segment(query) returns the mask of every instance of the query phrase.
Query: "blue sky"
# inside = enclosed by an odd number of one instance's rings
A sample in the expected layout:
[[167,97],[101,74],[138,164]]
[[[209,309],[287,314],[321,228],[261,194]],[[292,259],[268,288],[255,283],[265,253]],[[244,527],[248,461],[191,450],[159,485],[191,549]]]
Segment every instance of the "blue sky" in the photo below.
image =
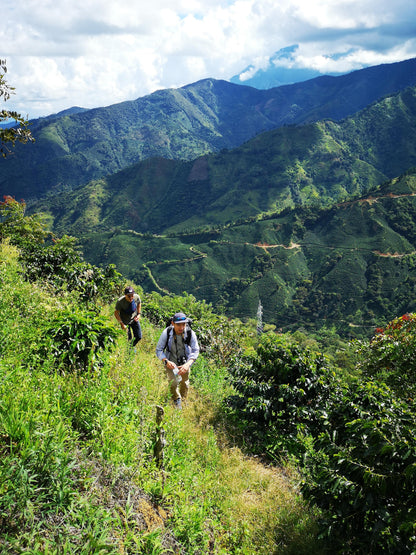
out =
[[108,2],[101,0],[2,0],[0,39],[0,59],[6,59],[8,68],[7,82],[16,88],[16,93],[5,107],[32,118],[47,115],[74,106],[92,108],[138,98],[159,89],[182,86],[207,77],[227,80],[251,64],[256,68],[265,67],[270,56],[282,48],[297,44],[296,53],[285,62],[289,67],[314,69],[324,73],[345,72],[372,65],[395,62],[416,57],[416,2],[412,0],[285,0],[151,0],[115,0]]

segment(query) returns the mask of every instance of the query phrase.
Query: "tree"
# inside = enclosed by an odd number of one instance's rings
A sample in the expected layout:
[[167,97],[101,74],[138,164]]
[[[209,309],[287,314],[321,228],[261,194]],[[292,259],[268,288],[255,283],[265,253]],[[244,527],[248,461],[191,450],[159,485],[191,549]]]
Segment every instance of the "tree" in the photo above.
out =
[[360,355],[361,361],[360,366],[365,376],[384,382],[390,387],[404,400],[413,403],[413,399],[416,395],[415,355],[416,351],[416,314],[410,313],[394,319],[384,328],[377,328],[374,337],[368,342],[359,342],[357,351]]
[[[24,143],[34,140],[28,127],[29,126],[29,122],[16,112],[3,109],[4,110],[0,110],[0,124],[5,121],[14,120],[15,124],[12,126],[4,128],[0,127],[0,153],[5,158],[10,151],[5,144],[10,143],[14,146],[17,141]],[[0,100],[2,96],[6,102],[14,92],[14,87],[9,86],[4,78],[7,71],[6,60],[0,59]]]
[[34,244],[39,245],[44,243],[47,238],[53,235],[46,230],[45,224],[42,222],[42,218],[38,215],[28,216],[26,213],[26,203],[23,201],[19,202],[9,195],[3,195],[3,201],[0,201],[0,241],[8,237],[11,242],[20,248]]

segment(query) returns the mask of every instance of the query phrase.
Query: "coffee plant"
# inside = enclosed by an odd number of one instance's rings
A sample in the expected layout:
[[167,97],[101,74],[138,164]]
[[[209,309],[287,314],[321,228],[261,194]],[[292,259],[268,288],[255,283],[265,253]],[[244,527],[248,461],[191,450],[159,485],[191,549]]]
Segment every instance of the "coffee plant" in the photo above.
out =
[[322,524],[326,534],[335,546],[342,543],[348,553],[412,553],[416,547],[415,536],[416,508],[416,439],[414,414],[401,402],[396,400],[386,385],[369,382],[357,382],[344,388],[342,396],[334,400],[328,419],[329,423],[325,432],[314,438],[314,449],[309,452],[306,459],[309,476],[303,487],[304,493],[326,511],[326,517]]
[[416,314],[406,314],[393,320],[384,328],[377,328],[374,337],[368,342],[358,343],[358,352],[360,356],[360,367],[365,375],[386,383],[401,397],[411,403],[416,392]]
[[416,441],[414,412],[385,384],[359,380],[344,382],[337,377],[322,355],[300,347],[285,336],[267,336],[262,338],[254,354],[247,356],[230,370],[237,395],[226,400],[240,421],[253,449],[260,453],[266,453],[275,458],[295,455],[305,474],[303,493],[323,510],[322,533],[332,543],[333,551],[343,553],[413,553],[416,547]]
[[55,359],[59,367],[64,370],[84,372],[97,369],[101,362],[105,350],[111,348],[114,344],[117,331],[102,318],[90,311],[86,312],[67,309],[57,315],[45,326],[39,346],[39,354],[46,357],[49,353]]
[[277,336],[266,334],[262,338],[255,352],[243,358],[229,369],[234,387],[239,395],[227,400],[228,405],[236,410],[241,420],[246,422],[255,437],[259,439],[261,449],[265,449],[270,454],[280,449],[292,451],[303,450],[299,442],[299,435],[319,433],[327,421],[327,407],[333,391],[337,388],[335,377],[328,367],[328,360],[321,354],[315,353],[292,342],[287,336]]

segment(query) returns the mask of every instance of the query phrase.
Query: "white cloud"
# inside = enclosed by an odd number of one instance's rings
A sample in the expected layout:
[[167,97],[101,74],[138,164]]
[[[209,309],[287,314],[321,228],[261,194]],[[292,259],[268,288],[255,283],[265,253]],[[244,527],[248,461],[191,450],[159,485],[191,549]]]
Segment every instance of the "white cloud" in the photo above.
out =
[[380,63],[397,61],[416,56],[416,6],[412,0],[340,0],[288,0],[285,4],[271,0],[179,0],[173,4],[171,0],[139,0],[104,2],[100,0],[3,0],[0,36],[0,58],[6,58],[9,70],[7,81],[16,88],[16,94],[7,106],[31,117],[48,114],[76,105],[86,107],[102,106],[145,95],[157,89],[180,86],[208,77],[227,79],[251,64],[263,68],[273,52],[293,44],[300,47],[287,63],[297,67],[313,68],[323,72],[346,71]]

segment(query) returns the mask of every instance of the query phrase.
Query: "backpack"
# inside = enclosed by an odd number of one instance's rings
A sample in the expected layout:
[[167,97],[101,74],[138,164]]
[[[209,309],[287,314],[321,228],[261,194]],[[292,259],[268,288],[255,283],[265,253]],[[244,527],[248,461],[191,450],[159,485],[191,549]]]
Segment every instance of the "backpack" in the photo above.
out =
[[[192,331],[189,322],[185,329],[184,338],[184,343],[189,346],[191,342],[192,335]],[[166,351],[166,350],[168,346],[169,340],[172,333],[173,327],[174,326],[170,325],[166,328],[167,330],[167,336],[165,345],[162,351]]]

